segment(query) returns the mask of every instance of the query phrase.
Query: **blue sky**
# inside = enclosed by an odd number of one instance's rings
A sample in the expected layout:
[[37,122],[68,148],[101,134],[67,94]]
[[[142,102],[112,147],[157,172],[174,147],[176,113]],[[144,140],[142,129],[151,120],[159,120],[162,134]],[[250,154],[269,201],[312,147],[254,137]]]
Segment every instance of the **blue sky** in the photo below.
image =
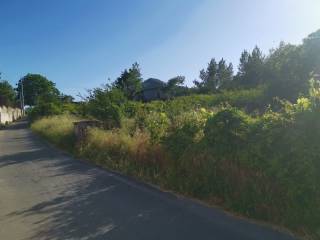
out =
[[310,33],[320,28],[320,0],[314,0],[199,0],[36,0],[0,0],[0,70],[3,74],[3,78],[8,79],[13,85],[22,76],[29,72],[42,74],[57,83],[57,87],[65,93],[75,95],[79,92],[84,93],[86,89],[97,87],[106,82],[108,78],[115,79],[124,68],[128,68],[133,62],[139,61],[144,78],[154,77],[165,80],[178,75],[186,76],[188,85],[198,76],[199,70],[204,67],[212,57],[228,59],[237,67],[239,56],[243,49],[251,49],[257,44],[266,53],[282,41],[298,44]]

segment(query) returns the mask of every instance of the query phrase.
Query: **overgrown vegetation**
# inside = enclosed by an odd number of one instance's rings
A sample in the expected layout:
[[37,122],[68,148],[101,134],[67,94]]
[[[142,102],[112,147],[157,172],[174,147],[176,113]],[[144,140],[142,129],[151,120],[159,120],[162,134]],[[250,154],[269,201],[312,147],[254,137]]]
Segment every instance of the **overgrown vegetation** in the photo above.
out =
[[[165,101],[156,101],[145,103],[137,100],[141,79],[140,69],[136,64],[130,69],[124,71],[114,84],[92,90],[82,102],[77,104],[67,103],[60,100],[40,100],[32,111],[38,117],[43,115],[48,117],[35,121],[31,128],[54,143],[98,164],[159,185],[165,188],[223,206],[228,209],[246,216],[264,220],[285,226],[303,235],[307,235],[316,239],[320,238],[320,150],[318,143],[320,136],[320,83],[316,74],[320,69],[320,44],[318,31],[305,39],[302,45],[282,44],[265,57],[257,46],[252,52],[244,51],[241,57],[238,74],[233,75],[231,65],[222,60],[217,63],[214,59],[210,61],[207,70],[202,70],[200,79],[193,88],[181,88],[184,78],[180,76],[170,84],[170,98]],[[82,143],[75,144],[72,122],[84,117],[101,120],[106,129],[91,128]],[[50,108],[47,104],[54,104],[58,111],[44,112]],[[177,92],[182,93],[187,96],[174,97]],[[48,116],[69,112],[69,115]],[[310,76],[314,76],[310,82]]]
[[73,115],[64,114],[66,115],[60,115],[48,117],[43,118],[38,120],[31,126],[32,130],[41,136],[47,138],[51,142],[58,146],[70,151],[74,151],[75,144],[76,140],[74,134],[73,126],[73,122],[81,120]]
[[181,105],[182,98],[165,103],[160,107],[158,102],[137,105],[131,118],[122,117],[121,126],[110,130],[90,129],[86,141],[75,148],[72,122],[76,120],[71,114],[42,119],[33,123],[32,128],[39,133],[58,145],[66,148],[71,147],[78,154],[98,164],[160,185],[166,188],[220,205],[244,215],[280,224],[300,232],[317,232],[320,219],[320,206],[319,167],[320,151],[316,143],[320,136],[320,116],[318,88],[311,88],[311,97],[298,98],[298,103],[280,102],[281,109],[275,112],[270,109],[260,115],[251,115],[231,105],[222,105],[213,108],[208,106],[177,112],[175,107]]

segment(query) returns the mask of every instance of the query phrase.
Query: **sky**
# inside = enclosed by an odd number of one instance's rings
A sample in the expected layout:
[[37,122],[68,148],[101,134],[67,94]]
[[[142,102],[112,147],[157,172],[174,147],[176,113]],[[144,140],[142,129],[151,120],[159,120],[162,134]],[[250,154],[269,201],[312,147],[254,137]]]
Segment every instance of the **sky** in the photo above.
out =
[[270,49],[276,47],[282,41],[298,44],[311,33],[320,29],[320,0],[178,0],[29,0],[0,0],[0,70],[3,78],[14,84],[27,73],[39,73],[52,80],[63,93],[75,96],[79,93],[85,94],[86,89],[92,89],[117,78],[125,68],[129,68],[135,62],[139,62],[144,79],[154,77],[165,81],[177,75],[185,76],[187,85],[192,85],[193,80],[198,78],[200,69],[205,68],[211,58],[224,59],[233,63],[236,71],[241,52],[245,49],[251,50],[256,44],[267,54]]

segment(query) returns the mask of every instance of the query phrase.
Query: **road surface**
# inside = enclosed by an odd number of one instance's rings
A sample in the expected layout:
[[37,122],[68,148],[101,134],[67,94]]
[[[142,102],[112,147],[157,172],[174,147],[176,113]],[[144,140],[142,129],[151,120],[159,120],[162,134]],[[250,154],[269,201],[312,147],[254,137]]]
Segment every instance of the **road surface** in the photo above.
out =
[[0,240],[75,239],[85,240],[95,239],[170,240],[187,240],[192,239],[207,240],[221,239],[240,240],[260,239],[285,240],[293,238],[286,234],[226,214],[220,210],[206,207],[187,199],[177,197],[172,194],[162,192],[151,187],[74,159],[49,146],[31,133],[25,122],[19,122],[0,132]]

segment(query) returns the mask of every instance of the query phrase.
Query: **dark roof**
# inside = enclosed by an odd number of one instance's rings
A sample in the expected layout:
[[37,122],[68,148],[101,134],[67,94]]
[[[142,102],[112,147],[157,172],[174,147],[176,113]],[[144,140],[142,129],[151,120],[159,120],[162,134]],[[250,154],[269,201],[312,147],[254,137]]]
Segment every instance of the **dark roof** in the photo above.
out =
[[158,88],[162,88],[166,86],[166,83],[158,79],[152,78],[150,78],[146,80],[142,83],[143,90],[153,89]]

